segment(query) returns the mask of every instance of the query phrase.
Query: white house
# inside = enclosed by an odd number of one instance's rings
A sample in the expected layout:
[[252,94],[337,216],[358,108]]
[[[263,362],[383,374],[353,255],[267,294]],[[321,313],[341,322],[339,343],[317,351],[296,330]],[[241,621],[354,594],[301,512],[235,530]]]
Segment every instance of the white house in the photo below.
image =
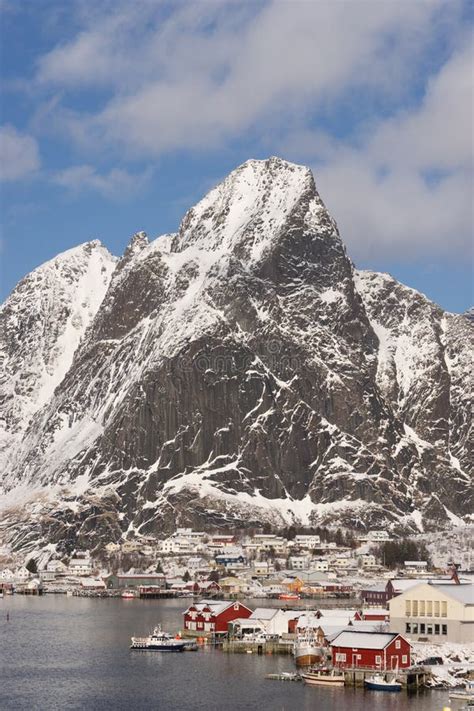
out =
[[15,577],[14,572],[7,568],[0,571],[0,580],[4,582],[12,582]]
[[363,568],[368,569],[378,567],[377,560],[375,556],[371,554],[362,554],[359,558],[360,563]]
[[274,571],[274,567],[272,563],[268,561],[253,561],[252,565],[255,575],[266,575]]
[[293,611],[271,608],[256,608],[254,612],[249,617],[244,619],[238,618],[232,622],[233,630],[233,634],[244,635],[259,633],[269,636],[276,636],[280,637],[288,633],[289,624],[289,620],[295,618],[298,613]]
[[93,565],[92,561],[89,557],[79,558],[72,557],[69,562],[69,574],[81,576],[84,575],[90,575],[93,569]]
[[299,556],[293,555],[289,557],[289,565],[292,570],[304,570],[308,568],[310,563],[310,556],[307,555],[303,556]]
[[412,571],[422,572],[427,570],[427,561],[404,561],[404,566],[407,570]]
[[256,553],[269,552],[273,552],[277,555],[285,555],[287,551],[288,543],[286,539],[275,534],[257,534],[252,539],[248,539],[243,542],[243,547],[248,551],[254,550]]
[[293,545],[306,550],[313,550],[320,545],[320,536],[316,535],[296,535],[293,541]]
[[46,571],[51,573],[62,574],[67,574],[67,566],[60,560],[49,560],[46,566]]
[[31,572],[24,566],[21,566],[20,568],[16,570],[14,575],[15,579],[16,580],[20,582],[25,582],[31,578],[32,576]]
[[316,571],[321,572],[327,572],[329,569],[329,563],[327,559],[321,558],[315,558],[317,559],[313,559],[310,563],[310,568]]
[[427,639],[431,642],[472,642],[474,635],[474,584],[445,585],[422,582],[409,588],[389,601],[390,619],[390,630],[399,632],[414,640],[420,639]]
[[188,571],[205,570],[209,568],[209,563],[205,558],[197,556],[192,556],[194,557],[189,557],[186,564]]
[[352,569],[357,567],[356,561],[352,558],[348,556],[341,556],[334,558],[330,566],[337,570],[345,570]]

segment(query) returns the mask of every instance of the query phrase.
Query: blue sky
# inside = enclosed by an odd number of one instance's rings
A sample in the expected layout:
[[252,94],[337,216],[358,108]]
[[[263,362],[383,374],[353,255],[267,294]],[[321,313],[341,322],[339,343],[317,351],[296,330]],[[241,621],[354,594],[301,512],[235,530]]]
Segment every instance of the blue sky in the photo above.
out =
[[222,177],[246,159],[276,155],[312,166],[320,193],[336,220],[355,265],[389,272],[453,312],[472,306],[472,3],[440,0],[405,2],[360,0],[249,2],[160,2],[153,0],[0,0],[2,94],[0,127],[1,203],[1,298],[5,297],[23,275],[60,251],[97,237],[115,254],[120,254],[134,231],[145,229],[151,237],[176,229],[185,211]]

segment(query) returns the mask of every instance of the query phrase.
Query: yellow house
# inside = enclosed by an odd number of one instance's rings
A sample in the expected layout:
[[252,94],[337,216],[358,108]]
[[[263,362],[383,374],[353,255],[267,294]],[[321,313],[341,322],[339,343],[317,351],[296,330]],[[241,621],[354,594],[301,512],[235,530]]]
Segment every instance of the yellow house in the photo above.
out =
[[298,577],[292,578],[287,578],[282,581],[282,585],[290,592],[299,593],[304,586],[304,582]]
[[403,593],[391,599],[388,604],[390,611],[390,632],[397,632],[414,640],[423,639],[440,642],[446,641],[453,642],[474,642],[474,586],[470,584],[432,584],[428,582],[416,585],[408,589]]
[[230,576],[228,577],[222,578],[219,580],[219,584],[223,593],[225,594],[234,595],[242,593],[246,589],[247,585],[246,581],[240,579],[236,577]]

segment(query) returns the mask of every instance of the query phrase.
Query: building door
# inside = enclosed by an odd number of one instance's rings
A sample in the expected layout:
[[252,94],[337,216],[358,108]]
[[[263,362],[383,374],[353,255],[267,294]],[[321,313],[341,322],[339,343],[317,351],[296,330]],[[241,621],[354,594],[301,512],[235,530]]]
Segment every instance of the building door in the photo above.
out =
[[391,655],[390,660],[390,667],[393,671],[394,670],[398,669],[399,661],[399,659],[397,655]]
[[358,665],[358,655],[356,654],[352,654],[352,665],[353,667],[357,667]]

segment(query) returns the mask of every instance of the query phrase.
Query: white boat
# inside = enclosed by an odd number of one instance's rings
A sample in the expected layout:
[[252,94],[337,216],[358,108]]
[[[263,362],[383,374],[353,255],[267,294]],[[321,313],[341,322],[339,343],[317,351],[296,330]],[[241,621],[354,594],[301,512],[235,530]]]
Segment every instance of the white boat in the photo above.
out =
[[301,677],[306,684],[318,686],[324,686],[339,687],[344,686],[344,675],[334,669],[324,668],[309,670],[301,674]]
[[121,595],[121,598],[124,599],[135,599],[137,596],[136,592],[132,590],[124,590]]
[[374,674],[373,676],[365,678],[364,684],[367,689],[391,692],[397,692],[401,691],[402,685],[394,678],[388,679],[382,674]]
[[151,634],[146,637],[132,637],[131,642],[130,649],[146,651],[173,652],[184,652],[186,647],[186,642],[180,638],[176,638],[161,629],[161,625],[157,625]]
[[324,657],[324,651],[318,643],[313,630],[306,630],[298,634],[294,644],[294,654],[296,666],[311,666],[323,661]]

